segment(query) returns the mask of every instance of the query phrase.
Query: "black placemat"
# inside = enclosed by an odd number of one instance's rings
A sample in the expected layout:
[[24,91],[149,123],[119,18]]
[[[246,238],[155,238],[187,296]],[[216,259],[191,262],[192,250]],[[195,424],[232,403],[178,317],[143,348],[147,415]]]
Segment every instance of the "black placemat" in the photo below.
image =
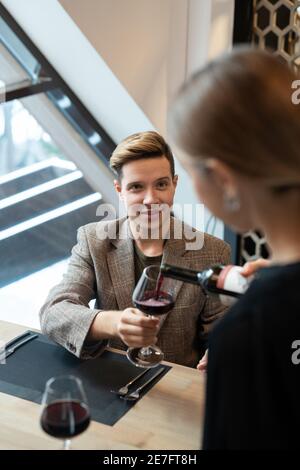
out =
[[[130,363],[124,355],[106,351],[99,357],[95,359],[85,360],[78,359],[62,347],[51,342],[42,335],[21,347],[6,360],[6,364],[0,364],[0,392],[19,397],[40,404],[46,381],[53,376],[69,374],[75,375],[82,380],[90,408],[92,419],[99,422],[109,425],[115,424],[136,402],[128,402],[111,393],[111,389],[118,389],[142,371]],[[158,370],[155,368],[150,370],[142,377],[138,383],[140,385],[148,380]],[[164,366],[166,370],[145,389],[145,393],[169,371],[170,367]]]

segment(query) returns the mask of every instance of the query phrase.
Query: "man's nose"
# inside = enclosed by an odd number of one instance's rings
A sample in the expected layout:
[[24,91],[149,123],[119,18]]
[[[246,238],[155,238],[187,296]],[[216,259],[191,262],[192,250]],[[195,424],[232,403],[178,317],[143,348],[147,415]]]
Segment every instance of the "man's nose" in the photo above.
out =
[[144,196],[143,203],[145,205],[157,204],[159,203],[159,199],[155,191],[151,189],[146,192]]

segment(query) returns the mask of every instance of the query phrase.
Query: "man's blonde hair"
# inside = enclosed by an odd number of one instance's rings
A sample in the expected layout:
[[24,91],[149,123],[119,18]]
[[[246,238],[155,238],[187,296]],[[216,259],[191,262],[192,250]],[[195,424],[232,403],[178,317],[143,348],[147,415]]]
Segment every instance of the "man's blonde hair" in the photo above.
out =
[[122,176],[122,169],[123,165],[129,162],[147,158],[166,157],[170,164],[170,169],[173,178],[175,174],[174,158],[170,148],[161,135],[154,131],[146,131],[133,134],[128,137],[121,142],[119,144],[111,155],[110,162],[110,167],[119,178]]

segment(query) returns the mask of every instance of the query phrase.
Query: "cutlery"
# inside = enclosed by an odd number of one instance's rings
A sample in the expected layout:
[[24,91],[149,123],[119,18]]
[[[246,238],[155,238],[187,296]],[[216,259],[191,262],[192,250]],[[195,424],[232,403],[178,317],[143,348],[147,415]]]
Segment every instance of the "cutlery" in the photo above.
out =
[[14,346],[10,348],[6,349],[3,355],[2,359],[5,359],[15,352],[16,350],[28,342],[38,337],[38,334],[34,334],[26,338],[22,341]]
[[151,378],[139,387],[134,391],[124,396],[121,396],[122,399],[132,401],[132,400],[136,400],[140,398],[140,394],[145,387],[151,383],[151,382],[165,371],[165,369],[166,368],[162,367],[157,370],[157,371]]
[[129,387],[132,385],[146,373],[150,369],[144,369],[139,375],[134,378],[129,382],[118,390],[111,390],[112,393],[115,393],[121,396],[127,395],[129,390]]
[[31,332],[32,331],[28,330],[27,331],[15,337],[11,340],[6,343],[5,346],[6,351],[11,345],[20,340],[31,334]]

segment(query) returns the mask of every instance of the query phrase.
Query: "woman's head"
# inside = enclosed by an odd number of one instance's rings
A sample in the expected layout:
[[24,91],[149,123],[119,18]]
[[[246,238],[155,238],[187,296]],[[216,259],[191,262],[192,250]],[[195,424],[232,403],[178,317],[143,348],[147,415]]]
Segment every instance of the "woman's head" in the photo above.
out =
[[[170,115],[169,126],[174,142],[184,154],[184,160],[194,177],[196,188],[201,198],[217,216],[221,217],[228,223],[241,230],[252,228],[256,221],[253,217],[257,196],[283,194],[300,185],[300,157],[298,140],[300,135],[300,107],[292,103],[292,83],[296,78],[290,69],[276,58],[268,53],[252,49],[241,48],[211,63],[192,77],[181,90],[174,104]],[[251,199],[249,191],[257,188]]]

